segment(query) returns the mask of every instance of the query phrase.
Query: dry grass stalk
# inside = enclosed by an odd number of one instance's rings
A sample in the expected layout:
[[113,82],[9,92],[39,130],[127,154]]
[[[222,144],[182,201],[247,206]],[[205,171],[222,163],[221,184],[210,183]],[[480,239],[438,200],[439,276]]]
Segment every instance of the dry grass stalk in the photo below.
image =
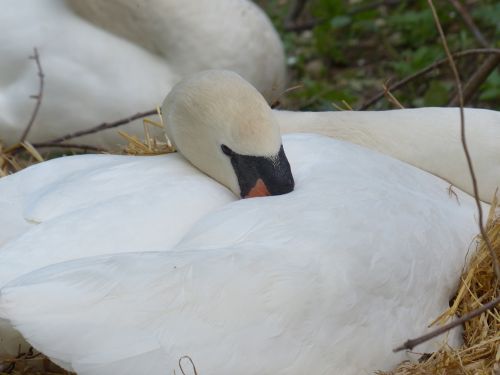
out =
[[391,92],[389,88],[386,84],[383,84],[384,94],[389,102],[396,106],[399,109],[403,109],[405,108],[400,102]]
[[157,108],[157,113],[160,119],[160,123],[146,118],[143,120],[144,130],[144,140],[141,140],[137,137],[129,134],[123,131],[118,131],[119,135],[123,137],[128,142],[127,146],[123,150],[124,153],[130,155],[137,155],[141,156],[167,154],[175,151],[175,149],[170,141],[164,132],[162,132],[166,140],[160,140],[155,137],[151,136],[150,126],[152,126],[164,129],[163,117],[161,116],[161,112],[159,108]]
[[[463,345],[456,349],[444,346],[438,351],[418,363],[404,362],[394,371],[380,374],[394,375],[447,374],[484,375],[491,375],[500,373],[500,307],[498,306],[465,323],[463,336],[464,340]],[[480,239],[476,252],[472,256],[466,271],[462,274],[460,286],[452,306],[437,319],[435,323],[442,324],[457,315],[462,316],[496,298],[495,291],[495,276],[492,265],[492,259],[489,251],[484,241]],[[500,257],[500,210],[497,197],[495,197],[490,210],[486,229],[495,253]]]
[[[0,177],[3,177],[21,170],[35,163],[44,161],[44,159],[40,153],[28,142],[23,142],[7,148],[3,146],[0,141]],[[22,148],[27,152],[21,153],[17,153]]]

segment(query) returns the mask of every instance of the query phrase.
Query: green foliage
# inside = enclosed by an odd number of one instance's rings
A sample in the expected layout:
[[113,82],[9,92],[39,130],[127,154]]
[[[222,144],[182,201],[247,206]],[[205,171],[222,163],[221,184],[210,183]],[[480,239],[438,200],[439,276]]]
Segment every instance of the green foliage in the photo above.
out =
[[480,100],[494,102],[496,101],[497,106],[496,109],[498,109],[498,100],[500,97],[500,73],[497,69],[491,74],[483,85],[481,89]]
[[493,2],[489,4],[485,4],[481,6],[476,8],[471,12],[473,17],[478,20],[481,24],[493,30],[490,34],[489,41],[496,41],[496,46],[500,46],[500,2]]
[[[381,90],[383,84],[389,80],[393,82],[412,74],[445,56],[427,0],[412,0],[390,1],[388,5],[379,5],[380,1],[370,0],[309,0],[301,21],[315,19],[318,23],[314,28],[300,33],[284,31],[283,23],[292,0],[261,0],[260,4],[268,11],[284,39],[293,81],[291,85],[302,84],[303,88],[290,94],[289,107],[317,110],[334,108],[331,102],[340,103],[343,99],[355,108]],[[393,93],[404,106],[445,106],[454,93],[454,83],[448,67],[444,66]],[[451,50],[455,51],[482,47],[448,1],[434,1]],[[500,3],[496,0],[481,0],[469,6],[470,14],[485,37],[494,46],[500,46]],[[500,74],[497,69],[482,86],[469,105],[500,109]],[[462,79],[469,78],[485,58],[479,55],[457,60]],[[374,108],[390,108],[391,104],[383,100],[376,104]]]

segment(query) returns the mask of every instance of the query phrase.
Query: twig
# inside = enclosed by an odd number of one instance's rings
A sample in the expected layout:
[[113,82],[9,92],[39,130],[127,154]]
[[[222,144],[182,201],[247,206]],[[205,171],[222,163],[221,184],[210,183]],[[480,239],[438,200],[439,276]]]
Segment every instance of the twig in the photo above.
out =
[[183,375],[186,375],[182,366],[181,360],[185,359],[189,360],[192,366],[195,375],[198,375],[195,365],[193,361],[189,356],[186,355],[179,358],[178,363],[178,365]]
[[[399,89],[405,85],[409,82],[424,75],[449,61],[447,57],[437,61],[424,68],[413,74],[408,76],[397,82],[389,86],[388,89],[393,92]],[[500,55],[500,49],[496,48],[486,48],[482,49],[473,49],[457,52],[452,55],[455,58],[460,58],[471,55],[482,54],[491,54]],[[385,90],[380,92],[371,98],[359,107],[358,110],[364,110],[377,102],[385,96]]]
[[285,31],[294,32],[300,32],[312,29],[318,25],[319,25],[326,22],[326,20],[324,19],[315,19],[307,21],[298,24],[292,23],[294,24],[285,24],[284,29]]
[[[463,98],[465,105],[469,101],[472,96],[476,93],[480,86],[500,63],[500,55],[493,55],[488,57],[478,69],[474,73],[470,78],[464,85],[463,90]],[[449,106],[457,106],[459,102],[458,92],[454,98],[450,101]]]
[[281,98],[286,94],[292,91],[302,88],[303,86],[302,84],[298,84],[298,85],[293,86],[286,89],[280,93],[278,97],[270,106],[273,110],[281,105]]
[[[368,11],[377,8],[381,6],[392,6],[401,4],[402,0],[379,0],[371,3],[365,4],[363,4],[348,11],[347,13],[351,15]],[[411,3],[411,1],[405,0],[406,3]]]
[[300,16],[308,0],[295,0],[288,15],[286,19],[286,24],[295,23]]
[[136,113],[135,115],[122,119],[109,123],[105,122],[93,127],[83,130],[72,133],[44,142],[44,143],[51,144],[60,143],[72,139],[86,135],[96,133],[104,130],[113,128],[121,126],[129,123],[135,120],[149,116],[157,114],[156,108],[148,111]]
[[400,109],[404,109],[404,107],[399,101],[390,91],[386,84],[383,84],[384,92],[385,95],[390,102]]
[[497,283],[500,282],[500,266],[497,258],[483,224],[483,214],[478,192],[478,187],[477,180],[468,148],[466,140],[465,130],[464,109],[464,100],[462,88],[458,71],[452,55],[450,52],[441,24],[432,0],[428,0],[429,5],[431,8],[435,22],[447,56],[454,76],[459,98],[460,112],[461,139],[463,148],[466,158],[473,185],[474,195],[478,211],[478,215],[479,227],[481,235],[486,244],[492,258],[492,263],[495,274],[496,275]]
[[58,143],[50,143],[44,142],[42,143],[35,143],[34,142],[33,147],[38,148],[69,148],[80,149],[86,151],[104,152],[108,152],[108,150],[94,146],[90,145],[82,144]]
[[485,304],[481,307],[472,311],[458,319],[431,332],[418,338],[407,340],[403,345],[399,346],[392,351],[396,352],[404,350],[412,350],[416,346],[442,334],[457,326],[458,326],[489,310],[493,308],[500,303],[500,296]]
[[[109,152],[109,151],[103,148],[85,144],[60,143],[39,142],[41,143],[34,143],[30,145],[36,149],[41,148],[69,148],[80,149],[84,151]],[[15,155],[20,152],[24,150],[29,152],[29,150],[26,150],[25,143],[18,143],[8,148],[6,151],[7,154]]]
[[[297,19],[298,19],[302,11],[307,0],[299,0],[295,2],[295,3],[285,21],[285,25],[284,27],[285,31],[299,32],[311,29],[315,27],[328,21],[328,19],[322,18],[318,19],[314,19],[307,21],[297,23]],[[347,15],[355,15],[384,5],[389,6],[400,4],[403,0],[379,0],[371,3],[362,5],[351,9],[347,11]],[[406,0],[407,2],[410,0]]]
[[28,135],[33,125],[41,105],[42,98],[43,94],[44,84],[44,75],[40,61],[39,55],[38,51],[36,47],[34,47],[34,54],[28,58],[35,60],[38,72],[39,82],[39,91],[37,95],[32,95],[31,98],[36,99],[36,104],[29,121],[18,143],[24,142]]
[[460,15],[469,29],[481,45],[486,48],[490,47],[491,44],[488,42],[475,23],[467,9],[461,4],[459,0],[448,0]]
[[319,20],[312,20],[304,22],[296,23],[301,14],[308,0],[295,0],[286,18],[284,23],[284,27],[285,31],[291,31],[298,32],[314,28],[314,27],[320,23],[325,22],[325,19]]
[[[483,82],[487,79],[490,74],[500,63],[500,56],[496,55],[488,57],[472,76],[465,84],[463,90],[464,103],[467,104],[472,96],[479,88]],[[482,46],[486,48],[491,46],[475,23],[467,9],[462,4],[459,0],[449,0],[449,1],[460,15],[471,32]],[[457,106],[459,103],[458,93],[449,103],[450,106]]]

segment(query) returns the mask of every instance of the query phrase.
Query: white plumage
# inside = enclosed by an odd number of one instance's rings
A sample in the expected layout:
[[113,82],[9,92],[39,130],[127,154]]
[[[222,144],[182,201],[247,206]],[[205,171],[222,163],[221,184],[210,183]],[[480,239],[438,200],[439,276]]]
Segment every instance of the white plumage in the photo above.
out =
[[[275,116],[283,133],[309,132],[321,134],[344,140],[378,151],[424,170],[446,180],[451,184],[472,195],[473,191],[472,183],[461,140],[459,108],[415,108],[409,109],[378,111],[293,112],[289,111],[275,111]],[[490,203],[500,183],[500,112],[492,110],[465,108],[465,126],[467,143],[478,182],[479,196],[482,201]]]
[[[18,197],[24,212],[15,214],[40,223],[29,228],[23,227],[0,248],[0,284],[39,267],[48,266],[9,282],[0,292],[1,329],[11,333],[10,323],[34,346],[65,367],[83,374],[162,374],[172,372],[181,356],[190,355],[201,373],[242,374],[356,374],[391,368],[405,356],[391,353],[393,346],[420,333],[446,306],[453,293],[470,244],[477,230],[473,199],[456,188],[457,198],[449,195],[447,182],[402,162],[355,145],[317,135],[285,135],[283,142],[294,176],[297,189],[285,195],[238,201],[227,189],[191,167],[178,155],[138,158],[110,156],[79,156],[47,162],[0,180],[0,189]],[[30,191],[19,191],[32,176],[44,173],[50,185],[39,184]],[[242,104],[233,108],[246,120],[263,118]],[[208,193],[210,202],[201,210],[181,209],[193,199],[202,202]],[[225,118],[226,105],[204,117],[208,124]],[[211,72],[231,85],[239,83],[233,74]],[[164,200],[178,204],[179,211],[169,212]],[[178,229],[171,234],[168,224],[178,221]],[[109,254],[61,263],[57,262],[99,254]],[[255,130],[275,124],[255,122]],[[421,346],[422,352],[434,348],[435,342]],[[194,181],[198,187],[181,195]],[[168,184],[171,174],[177,179]]]
[[[392,347],[409,337],[417,336],[445,307],[452,294],[470,242],[477,230],[472,199],[459,191],[460,206],[447,192],[447,184],[428,174],[399,162],[352,145],[317,136],[299,135],[286,137],[285,144],[297,183],[296,190],[288,195],[232,202],[206,214],[183,235],[179,243],[161,253],[135,253],[87,259],[56,265],[24,277],[3,289],[0,302],[0,315],[10,320],[34,346],[59,362],[68,364],[80,374],[162,374],[175,368],[179,357],[189,354],[203,373],[275,374],[332,373],[353,374],[376,369],[388,369],[405,357],[391,353]],[[40,234],[35,252],[47,249],[46,265],[69,258],[79,243],[49,249]],[[134,229],[144,244],[136,246],[136,252],[157,249],[149,244],[153,239],[141,235],[155,221],[144,215],[143,224]],[[117,230],[113,235],[118,246],[107,246],[106,252],[131,251],[119,237],[128,235]],[[28,262],[34,255],[21,256],[29,247],[17,247],[17,256]],[[91,249],[82,246],[81,256]],[[420,349],[425,351],[434,346],[429,344]]]
[[[271,101],[282,92],[285,78],[284,52],[280,39],[266,15],[250,0],[109,0],[105,1],[45,0],[7,0],[2,2],[0,17],[0,125],[0,138],[3,142],[14,143],[18,141],[30,117],[34,103],[30,96],[38,92],[38,77],[35,63],[27,57],[33,53],[33,46],[38,48],[45,77],[42,105],[28,139],[32,142],[44,141],[105,122],[115,121],[138,112],[152,109],[160,103],[173,85],[186,75],[210,68],[228,69],[236,71],[252,83]],[[115,131],[107,131],[81,138],[81,142],[104,146],[115,146],[121,139]],[[127,131],[140,135],[142,126],[137,123],[126,126]]]

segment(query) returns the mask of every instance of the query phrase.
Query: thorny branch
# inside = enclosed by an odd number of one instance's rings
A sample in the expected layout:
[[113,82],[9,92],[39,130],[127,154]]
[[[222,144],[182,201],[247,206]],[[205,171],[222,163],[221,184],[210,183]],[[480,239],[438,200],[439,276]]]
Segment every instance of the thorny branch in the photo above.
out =
[[42,98],[43,94],[44,84],[44,74],[42,68],[38,51],[36,47],[34,47],[34,51],[33,55],[29,57],[29,58],[34,60],[36,64],[38,72],[39,82],[39,91],[37,95],[30,96],[31,98],[36,99],[36,104],[29,121],[20,139],[19,144],[25,141],[33,125],[41,105]]
[[[443,65],[450,61],[447,57],[433,63],[426,67],[413,74],[408,76],[397,82],[388,86],[387,89],[393,92],[403,87],[409,82],[414,80]],[[455,58],[461,58],[467,56],[479,54],[493,54],[496,56],[500,56],[500,49],[496,48],[483,48],[481,49],[471,49],[458,52],[451,54]],[[377,102],[385,96],[385,89],[371,98],[359,107],[357,110],[364,110]]]

